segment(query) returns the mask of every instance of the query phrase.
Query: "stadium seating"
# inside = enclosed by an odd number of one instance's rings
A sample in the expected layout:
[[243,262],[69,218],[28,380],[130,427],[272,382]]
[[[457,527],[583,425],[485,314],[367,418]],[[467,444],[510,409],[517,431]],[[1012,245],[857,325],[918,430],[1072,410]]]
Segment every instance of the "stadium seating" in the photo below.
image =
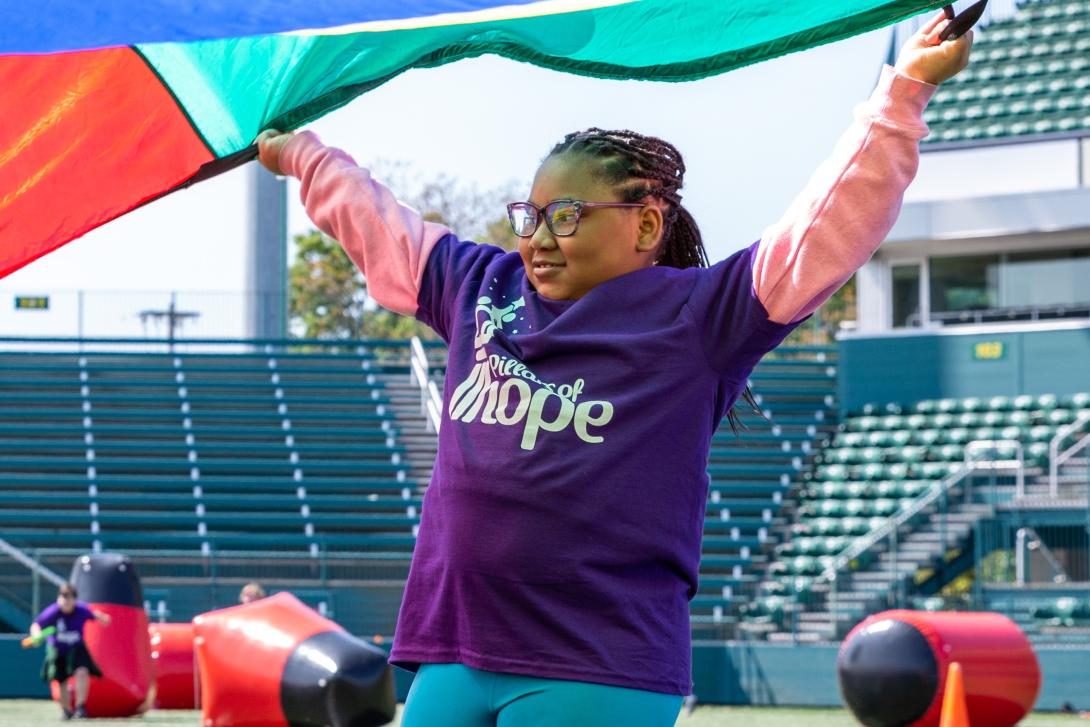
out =
[[1075,132],[1090,129],[1090,6],[1090,0],[1038,0],[1022,4],[1014,17],[979,29],[973,51],[975,62],[953,79],[941,86],[924,115],[933,133],[924,143],[969,141]]
[[[149,607],[182,619],[211,606],[207,596],[179,584],[176,574],[205,573],[184,558],[216,556],[221,575],[232,557],[253,565],[253,558],[317,558],[325,569],[343,567],[353,577],[403,578],[413,547],[435,436],[426,434],[408,380],[407,343],[375,342],[341,350],[304,343],[268,351],[241,344],[167,353],[98,350],[0,353],[0,530],[8,541],[32,551],[118,550],[159,556],[138,561],[151,577]],[[750,380],[761,413],[736,407],[747,429],[737,437],[724,426],[713,438],[708,469],[710,483],[699,591],[691,604],[696,628],[710,633],[730,621],[744,595],[751,592],[785,523],[780,510],[815,443],[836,426],[834,348],[814,346],[782,348],[762,362]],[[391,623],[377,615],[359,628]],[[283,573],[304,572],[284,559]],[[347,596],[328,591],[327,606]]]
[[[758,597],[741,615],[749,633],[768,633],[769,613],[787,614],[783,601],[801,610],[819,579],[855,540],[876,530],[937,487],[946,478],[962,470],[968,460],[1016,460],[1020,449],[1029,475],[1047,468],[1050,442],[1060,428],[1082,417],[1090,417],[1090,394],[1083,393],[1061,398],[1053,395],[929,400],[906,407],[898,404],[872,405],[845,419],[837,430],[808,461],[809,467],[803,474],[788,539],[776,546]],[[877,556],[858,555],[854,567],[860,568]],[[778,605],[773,609],[766,600]]]
[[385,550],[406,556],[411,553],[420,502],[417,484],[406,478],[409,470],[379,361],[366,350],[343,353],[288,351],[275,352],[189,353],[4,353],[0,365],[0,477],[0,525],[5,537],[19,546],[135,550],[157,548],[199,551],[276,549],[309,552],[321,549]]
[[1090,626],[1090,599],[1065,596],[1056,599],[1047,605],[1035,607],[1031,612],[1033,617],[1051,626],[1080,627]]
[[723,637],[741,605],[749,599],[785,524],[781,513],[786,493],[797,483],[800,472],[815,443],[829,434],[836,426],[835,377],[835,348],[823,346],[794,346],[780,348],[761,362],[749,380],[761,411],[759,415],[740,402],[734,408],[748,429],[735,436],[724,424],[714,436],[709,457],[709,495],[705,524],[699,590],[691,605],[694,634],[699,637]]

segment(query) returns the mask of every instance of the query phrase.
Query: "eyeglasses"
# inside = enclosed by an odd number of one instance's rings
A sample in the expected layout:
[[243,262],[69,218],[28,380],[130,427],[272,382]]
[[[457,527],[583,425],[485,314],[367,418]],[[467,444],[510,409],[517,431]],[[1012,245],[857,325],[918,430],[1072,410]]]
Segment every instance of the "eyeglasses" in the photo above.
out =
[[75,599],[75,595],[71,593],[62,593],[58,596],[63,599]]
[[522,238],[529,238],[536,232],[543,217],[549,230],[554,236],[563,237],[574,235],[578,227],[583,209],[616,207],[621,208],[643,207],[643,203],[601,203],[576,200],[555,200],[541,208],[529,202],[515,202],[507,205],[508,216],[511,227],[515,235]]

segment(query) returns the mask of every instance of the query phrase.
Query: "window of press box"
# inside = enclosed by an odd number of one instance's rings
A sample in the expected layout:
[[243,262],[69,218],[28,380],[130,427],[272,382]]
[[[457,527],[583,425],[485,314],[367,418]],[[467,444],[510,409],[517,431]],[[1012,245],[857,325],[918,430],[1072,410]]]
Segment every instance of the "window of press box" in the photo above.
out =
[[892,326],[896,328],[917,327],[921,325],[920,296],[920,264],[915,264],[891,265],[892,291]]
[[974,256],[934,257],[929,260],[931,321],[940,324],[995,322],[1074,317],[1086,317],[1090,311],[1090,249],[1079,249],[1020,252]]

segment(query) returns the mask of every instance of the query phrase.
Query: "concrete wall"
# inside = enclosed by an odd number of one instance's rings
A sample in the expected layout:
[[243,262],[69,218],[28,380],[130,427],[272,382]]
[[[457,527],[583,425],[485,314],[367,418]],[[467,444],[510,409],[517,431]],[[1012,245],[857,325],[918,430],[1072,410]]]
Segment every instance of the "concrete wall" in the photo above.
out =
[[[895,402],[906,403],[935,398],[1054,393],[1058,395],[1090,391],[1090,325],[1072,324],[1067,328],[1027,331],[1023,329],[982,327],[965,334],[925,333],[869,337],[855,336],[842,338],[838,343],[838,392],[842,411],[857,412],[863,404],[874,402]],[[1001,343],[1002,354],[995,358],[981,358],[978,344]]]

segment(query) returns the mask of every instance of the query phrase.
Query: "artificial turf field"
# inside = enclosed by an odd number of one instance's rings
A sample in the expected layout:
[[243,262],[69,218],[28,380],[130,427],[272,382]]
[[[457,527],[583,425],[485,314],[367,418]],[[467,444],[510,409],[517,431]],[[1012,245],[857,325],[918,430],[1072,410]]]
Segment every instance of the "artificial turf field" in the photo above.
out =
[[[800,709],[700,706],[690,715],[680,715],[676,727],[810,727],[849,727],[857,724],[846,711],[837,709]],[[41,725],[60,724],[57,707],[51,702],[44,700],[1,700],[0,705],[0,727],[37,727]],[[152,725],[156,727],[200,727],[199,712],[153,712],[143,717],[119,720],[95,720],[90,723],[96,727],[131,727],[135,725]],[[1087,725],[1087,721],[1075,716],[1064,716],[1049,714],[1034,714],[1020,724],[1024,727],[1065,727],[1077,725]]]

